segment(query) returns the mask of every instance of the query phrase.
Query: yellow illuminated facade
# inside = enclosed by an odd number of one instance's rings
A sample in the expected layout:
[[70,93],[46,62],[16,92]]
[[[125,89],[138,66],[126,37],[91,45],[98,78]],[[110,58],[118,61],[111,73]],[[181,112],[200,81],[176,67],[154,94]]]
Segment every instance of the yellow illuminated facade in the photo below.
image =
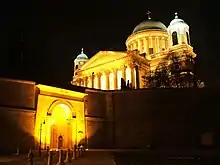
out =
[[85,139],[86,135],[85,128],[84,101],[84,97],[86,94],[68,90],[53,87],[44,85],[37,85],[39,90],[37,110],[36,116],[35,129],[35,138],[39,145],[43,148],[49,147],[51,149],[63,148],[64,149],[72,148],[74,144],[78,144]]
[[117,51],[101,51],[96,54],[90,59],[85,55],[83,51],[78,55],[74,61],[74,73],[72,83],[74,85],[98,89],[107,90],[116,90],[121,89],[121,78],[128,82],[133,89],[142,88],[146,87],[142,81],[142,76],[146,75],[150,70],[155,70],[158,65],[162,60],[170,55],[181,55],[182,57],[185,55],[191,55],[194,59],[197,55],[193,52],[193,48],[190,43],[189,27],[182,19],[178,18],[177,12],[175,13],[175,17],[167,28],[163,23],[158,21],[153,21],[149,16],[147,20],[142,22],[135,27],[131,35],[127,39],[125,43],[127,48],[127,50],[123,52]]

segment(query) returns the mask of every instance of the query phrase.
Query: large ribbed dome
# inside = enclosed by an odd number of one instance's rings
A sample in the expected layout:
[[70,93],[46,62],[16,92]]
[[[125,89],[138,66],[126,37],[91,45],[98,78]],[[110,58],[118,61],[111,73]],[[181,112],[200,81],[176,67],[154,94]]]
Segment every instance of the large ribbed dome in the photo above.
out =
[[145,30],[158,30],[167,31],[167,29],[165,25],[159,21],[149,20],[145,20],[147,21],[144,21],[139,24],[134,28],[133,33],[134,33]]

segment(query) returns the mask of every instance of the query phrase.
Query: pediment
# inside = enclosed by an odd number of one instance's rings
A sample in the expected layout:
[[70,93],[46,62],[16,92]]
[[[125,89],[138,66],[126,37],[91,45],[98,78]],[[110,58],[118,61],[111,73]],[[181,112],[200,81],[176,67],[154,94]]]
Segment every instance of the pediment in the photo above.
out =
[[80,70],[84,70],[98,66],[106,63],[113,62],[113,61],[124,57],[128,54],[126,52],[114,51],[100,51],[97,53],[90,59],[80,68]]

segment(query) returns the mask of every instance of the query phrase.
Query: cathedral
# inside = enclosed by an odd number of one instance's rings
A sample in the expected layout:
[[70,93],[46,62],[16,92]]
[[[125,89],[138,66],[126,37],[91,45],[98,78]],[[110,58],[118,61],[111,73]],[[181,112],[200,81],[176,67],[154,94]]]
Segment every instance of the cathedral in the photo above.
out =
[[189,26],[183,20],[178,17],[177,13],[175,13],[175,18],[171,21],[169,26],[167,28],[161,21],[155,21],[151,19],[150,15],[148,15],[148,20],[143,21],[134,28],[131,35],[127,39],[125,43],[127,48],[127,51],[100,51],[96,54],[90,59],[87,56],[83,51],[78,55],[74,61],[74,74],[72,84],[79,86],[104,90],[116,90],[121,89],[121,79],[123,79],[131,88],[135,89],[144,88],[145,86],[142,80],[142,77],[151,71],[155,70],[162,60],[174,54],[182,57],[187,56],[196,57],[190,42]]
[[[164,59],[174,54],[182,57],[191,55],[192,59],[196,57],[190,42],[190,38],[189,27],[186,22],[178,17],[176,12],[175,17],[167,28],[161,21],[154,21],[148,14],[148,19],[137,25],[125,42],[127,49],[126,51],[100,51],[90,58],[83,51],[75,58],[73,70],[74,74],[70,85],[68,89],[50,86],[27,81],[0,78],[0,89],[1,93],[0,102],[0,119],[2,123],[0,126],[0,130],[4,132],[0,138],[0,151],[16,152],[21,151],[26,151],[31,147],[38,149],[45,149],[48,147],[52,149],[62,148],[63,149],[71,149],[73,145],[81,143],[85,144],[86,148],[145,148],[151,146],[160,148],[191,147],[195,147],[198,143],[198,137],[202,137],[199,143],[210,146],[213,145],[213,122],[208,122],[203,128],[204,123],[199,121],[211,121],[215,118],[206,115],[206,111],[211,112],[213,106],[217,106],[216,99],[220,92],[214,91],[209,92],[205,89],[163,89],[159,90],[147,89],[141,77],[155,70],[160,63]],[[123,79],[133,90],[121,91]],[[188,100],[184,104],[182,100]],[[203,112],[203,116],[197,116]]]

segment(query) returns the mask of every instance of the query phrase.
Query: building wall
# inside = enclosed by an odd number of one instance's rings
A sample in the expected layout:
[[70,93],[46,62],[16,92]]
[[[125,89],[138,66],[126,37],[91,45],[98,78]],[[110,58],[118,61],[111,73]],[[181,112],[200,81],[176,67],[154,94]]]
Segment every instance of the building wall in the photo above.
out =
[[11,153],[16,153],[18,145],[21,153],[27,153],[30,148],[35,146],[34,145],[34,133],[35,115],[35,111],[8,108],[0,107],[1,114],[0,117],[1,124],[0,125],[1,134],[0,139],[0,153],[4,154]]
[[216,107],[218,107],[218,96],[220,91],[211,89],[169,89],[154,90],[146,89],[144,90],[121,91],[109,92],[101,92],[97,91],[88,93],[88,97],[87,110],[89,114],[99,114],[99,120],[89,122],[90,127],[88,128],[89,132],[98,132],[92,141],[93,145],[92,145],[89,139],[90,147],[94,148],[95,147],[102,148],[101,144],[109,144],[104,147],[111,148],[182,148],[188,148],[209,147],[220,146],[219,135],[220,121],[219,123]]
[[85,111],[86,127],[88,148],[109,148],[109,145],[108,140],[106,140],[108,136],[106,134],[108,130],[106,128],[107,123],[106,104],[106,94],[105,92],[95,91],[96,90],[92,91],[90,90],[86,92],[88,94],[85,99]]
[[[71,96],[73,92],[74,91],[69,91],[62,89],[49,86],[42,86],[46,88],[40,90],[40,94],[38,96],[38,101],[36,118],[35,131],[35,136],[37,141],[37,145],[39,145],[41,140],[41,148],[45,148],[47,146],[52,147],[51,144],[51,128],[54,123],[56,127],[57,126],[62,126],[59,124],[68,124],[66,123],[59,123],[59,121],[62,122],[68,122],[70,125],[69,131],[64,130],[60,132],[62,136],[64,136],[64,143],[66,143],[65,147],[72,148],[74,144],[78,144],[85,136],[85,132],[84,109],[84,101],[83,97],[75,97]],[[58,105],[63,104],[68,107],[68,113],[72,113],[71,114],[69,121],[56,119],[53,116],[53,111]],[[62,110],[65,114],[65,109],[59,109]],[[68,142],[65,142],[66,140],[68,137]],[[80,135],[77,133],[80,132]],[[40,87],[43,85],[39,86]]]
[[[211,142],[210,138],[202,138],[202,136],[208,133],[213,135],[213,140],[217,139],[213,145],[217,146],[219,142],[219,123],[216,107],[218,107],[218,99],[219,92],[211,89],[177,89],[169,90],[163,89],[165,90],[138,90],[130,92],[118,92],[114,94],[115,132],[115,146],[118,148],[138,148],[142,147],[163,148],[179,148],[198,147],[202,147],[202,139],[209,139]],[[126,138],[123,137],[126,133]]]
[[20,152],[28,152],[29,148],[34,146],[34,128],[35,118],[36,98],[35,83],[31,82],[14,80],[8,79],[0,79],[0,122],[1,120],[0,128],[1,132],[0,141],[0,153],[4,154],[5,153],[15,153],[17,149],[19,143]]

